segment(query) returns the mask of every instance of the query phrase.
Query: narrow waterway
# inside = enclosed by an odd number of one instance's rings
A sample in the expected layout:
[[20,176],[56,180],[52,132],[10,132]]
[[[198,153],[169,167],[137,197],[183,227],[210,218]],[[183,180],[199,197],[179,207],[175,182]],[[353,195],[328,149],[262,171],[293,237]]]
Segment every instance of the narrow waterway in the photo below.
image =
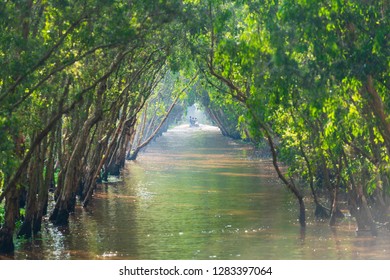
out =
[[269,160],[253,158],[253,149],[250,145],[237,142],[222,136],[218,129],[208,126],[193,128],[182,126],[169,131],[148,146],[136,161],[128,163],[121,182],[105,184],[98,189],[91,205],[87,210],[78,207],[67,228],[57,228],[46,223],[41,237],[33,241],[18,241],[15,259],[337,259],[390,259],[390,237],[382,233],[378,238],[355,236],[355,226],[352,220],[347,218],[332,230],[326,223],[315,222],[311,216],[312,211],[308,209],[308,226],[305,232],[301,232],[297,219],[297,205],[291,194],[279,183]]

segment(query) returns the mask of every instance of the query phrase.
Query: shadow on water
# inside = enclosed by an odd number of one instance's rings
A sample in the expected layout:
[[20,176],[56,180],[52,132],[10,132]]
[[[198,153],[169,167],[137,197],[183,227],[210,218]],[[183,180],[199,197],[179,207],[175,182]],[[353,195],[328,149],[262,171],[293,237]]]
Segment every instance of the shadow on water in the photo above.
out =
[[336,227],[330,227],[325,223],[315,222],[310,215],[312,211],[308,208],[309,220],[306,230],[301,230],[297,218],[297,208],[295,200],[277,180],[269,160],[251,159],[254,151],[250,145],[223,137],[216,127],[204,126],[193,128],[180,126],[166,132],[141,153],[137,161],[129,162],[123,172],[123,182],[101,185],[94,195],[94,199],[88,210],[78,207],[67,228],[56,228],[47,223],[41,235],[37,240],[19,242],[15,259],[388,259],[390,255],[390,236],[370,237],[356,237],[354,221],[346,219]]

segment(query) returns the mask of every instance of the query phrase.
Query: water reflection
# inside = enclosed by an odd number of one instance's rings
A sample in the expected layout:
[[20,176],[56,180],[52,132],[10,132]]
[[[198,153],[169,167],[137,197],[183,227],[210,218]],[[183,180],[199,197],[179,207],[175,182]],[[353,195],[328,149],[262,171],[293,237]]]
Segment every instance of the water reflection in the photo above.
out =
[[104,184],[99,188],[90,207],[86,209],[78,208],[67,229],[58,229],[47,223],[41,239],[30,242],[20,242],[14,258],[63,259],[389,259],[390,237],[384,233],[377,238],[367,237],[356,237],[354,223],[346,218],[338,227],[331,228],[325,223],[315,222],[308,211],[308,228],[301,231],[297,218],[297,205],[291,195],[276,179],[271,163],[267,160],[250,160],[253,151],[250,145],[236,142],[222,136],[219,131],[211,127],[190,128],[180,127],[169,131],[150,145],[137,161],[129,163],[123,173],[123,183]]

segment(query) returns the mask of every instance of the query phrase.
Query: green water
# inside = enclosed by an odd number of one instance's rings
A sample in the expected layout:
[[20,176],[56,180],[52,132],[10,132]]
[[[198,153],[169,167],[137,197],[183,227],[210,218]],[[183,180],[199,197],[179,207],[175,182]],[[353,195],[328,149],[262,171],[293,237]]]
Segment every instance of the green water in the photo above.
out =
[[193,259],[390,259],[390,237],[384,233],[377,237],[355,237],[355,223],[349,218],[344,220],[335,228],[330,228],[326,223],[315,222],[311,216],[310,202],[308,200],[308,225],[306,231],[301,230],[297,221],[297,205],[293,197],[277,179],[269,160],[253,159],[253,148],[247,144],[239,143],[222,136],[214,127],[187,128],[182,126],[169,131],[150,145],[135,162],[129,162],[124,170],[121,183],[104,184],[96,191],[92,204],[87,210],[78,207],[67,228],[55,228],[47,222],[39,240],[19,242],[15,258],[22,259]]

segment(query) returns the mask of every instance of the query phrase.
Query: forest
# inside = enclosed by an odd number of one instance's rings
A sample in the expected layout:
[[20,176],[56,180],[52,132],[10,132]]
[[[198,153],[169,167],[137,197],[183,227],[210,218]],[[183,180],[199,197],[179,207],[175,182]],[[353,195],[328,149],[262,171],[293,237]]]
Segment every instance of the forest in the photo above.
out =
[[49,222],[56,226],[66,226],[77,204],[88,208],[97,186],[109,176],[118,176],[128,160],[135,160],[140,150],[182,118],[188,106],[195,104],[201,107],[225,136],[250,142],[253,146],[268,149],[275,173],[295,200],[294,208],[301,228],[307,227],[307,204],[314,204],[315,216],[333,228],[347,211],[355,220],[358,234],[368,232],[374,236],[390,229],[390,6],[387,0],[161,0],[23,0],[2,0],[0,7],[0,254],[8,254],[15,251],[15,238],[33,238],[42,230],[42,223]]

